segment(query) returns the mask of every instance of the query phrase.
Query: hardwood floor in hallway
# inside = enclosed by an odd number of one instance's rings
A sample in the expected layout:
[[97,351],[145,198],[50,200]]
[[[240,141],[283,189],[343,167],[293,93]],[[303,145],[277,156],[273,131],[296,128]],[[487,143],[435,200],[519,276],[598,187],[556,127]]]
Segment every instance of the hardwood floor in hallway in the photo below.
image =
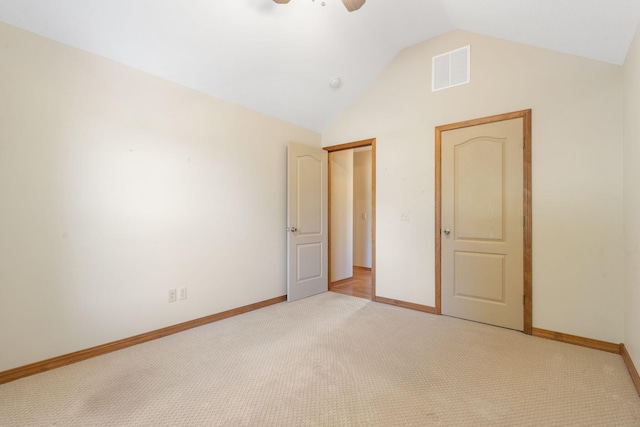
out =
[[372,299],[371,270],[363,267],[353,267],[353,278],[343,280],[336,282],[330,286],[330,291],[347,295],[368,299]]

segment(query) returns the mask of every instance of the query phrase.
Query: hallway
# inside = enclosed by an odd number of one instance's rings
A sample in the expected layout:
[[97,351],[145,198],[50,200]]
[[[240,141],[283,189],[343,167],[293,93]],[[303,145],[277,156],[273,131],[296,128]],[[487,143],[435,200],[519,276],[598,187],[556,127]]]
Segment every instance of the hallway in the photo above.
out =
[[372,300],[371,270],[363,267],[357,267],[353,266],[353,274],[352,278],[339,281],[330,286],[330,291],[342,294]]

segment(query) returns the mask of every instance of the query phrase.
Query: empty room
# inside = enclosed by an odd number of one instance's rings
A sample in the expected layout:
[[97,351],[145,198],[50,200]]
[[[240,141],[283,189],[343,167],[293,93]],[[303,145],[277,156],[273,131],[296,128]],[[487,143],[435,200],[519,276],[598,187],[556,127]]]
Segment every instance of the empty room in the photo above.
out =
[[0,0],[0,426],[586,426],[640,426],[640,22],[640,2],[631,0],[183,0]]

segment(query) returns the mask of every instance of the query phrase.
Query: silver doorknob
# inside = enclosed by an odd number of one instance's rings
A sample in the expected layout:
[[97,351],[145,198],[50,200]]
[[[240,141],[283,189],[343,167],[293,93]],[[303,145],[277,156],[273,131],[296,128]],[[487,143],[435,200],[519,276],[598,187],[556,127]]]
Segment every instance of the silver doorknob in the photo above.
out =
[[290,230],[292,232],[296,232],[297,230],[297,228],[295,227],[291,227]]
[[443,234],[448,235],[450,234],[450,230],[449,229],[445,229],[444,231],[443,229]]

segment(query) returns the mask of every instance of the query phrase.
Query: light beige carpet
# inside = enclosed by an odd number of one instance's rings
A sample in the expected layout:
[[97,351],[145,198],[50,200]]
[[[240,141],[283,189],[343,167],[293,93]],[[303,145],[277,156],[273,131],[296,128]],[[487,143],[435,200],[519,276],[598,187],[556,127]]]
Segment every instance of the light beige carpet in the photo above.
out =
[[500,328],[408,310],[332,293],[327,293],[292,303],[280,304],[0,386],[0,426],[430,426],[640,426],[640,401],[620,356],[533,337]]

